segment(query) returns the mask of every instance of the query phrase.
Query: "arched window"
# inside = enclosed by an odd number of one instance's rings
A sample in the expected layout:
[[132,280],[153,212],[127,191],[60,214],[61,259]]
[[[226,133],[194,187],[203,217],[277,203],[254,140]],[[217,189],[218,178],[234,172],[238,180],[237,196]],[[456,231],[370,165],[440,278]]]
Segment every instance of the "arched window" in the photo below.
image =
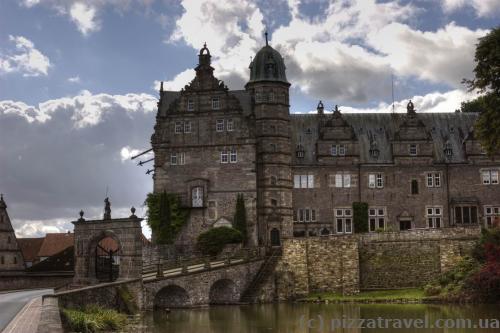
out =
[[203,187],[197,186],[199,187],[196,187],[192,188],[191,192],[192,200],[192,207],[203,207]]

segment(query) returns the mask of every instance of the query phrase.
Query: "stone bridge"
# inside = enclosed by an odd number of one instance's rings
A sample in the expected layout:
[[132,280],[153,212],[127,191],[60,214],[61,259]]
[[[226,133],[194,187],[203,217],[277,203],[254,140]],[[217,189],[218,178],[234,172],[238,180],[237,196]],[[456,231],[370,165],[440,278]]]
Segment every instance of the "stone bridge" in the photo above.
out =
[[242,294],[250,284],[256,275],[265,259],[257,259],[251,261],[241,262],[214,267],[209,270],[186,272],[180,275],[162,277],[143,280],[143,305],[146,310],[150,310],[156,307],[163,307],[167,308],[200,306],[212,304],[234,304],[239,302]]

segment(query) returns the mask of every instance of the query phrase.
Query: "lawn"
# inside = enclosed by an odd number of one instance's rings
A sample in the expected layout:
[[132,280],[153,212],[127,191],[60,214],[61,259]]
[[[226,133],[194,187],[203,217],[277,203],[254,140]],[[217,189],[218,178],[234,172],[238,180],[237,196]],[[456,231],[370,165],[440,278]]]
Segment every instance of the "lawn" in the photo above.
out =
[[313,293],[306,297],[299,300],[302,301],[315,301],[319,300],[326,301],[324,300],[333,301],[357,301],[361,302],[368,301],[376,301],[407,300],[419,300],[424,298],[424,293],[422,289],[414,288],[412,289],[381,290],[371,291],[364,291],[354,295],[345,296],[341,294],[328,292],[322,293]]

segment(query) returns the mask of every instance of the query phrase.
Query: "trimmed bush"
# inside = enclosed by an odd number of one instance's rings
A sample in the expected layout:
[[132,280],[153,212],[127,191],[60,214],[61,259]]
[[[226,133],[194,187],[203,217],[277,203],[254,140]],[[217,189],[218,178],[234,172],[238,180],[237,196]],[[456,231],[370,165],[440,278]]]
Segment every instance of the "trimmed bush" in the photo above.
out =
[[199,235],[197,241],[197,247],[200,252],[205,255],[215,256],[220,253],[227,244],[241,243],[243,239],[242,233],[233,228],[229,227],[216,227],[218,228],[213,228]]
[[246,241],[247,232],[246,217],[246,212],[244,198],[243,194],[238,194],[237,196],[236,207],[234,216],[233,227],[241,233],[243,237],[244,241]]
[[354,232],[357,233],[363,233],[368,232],[368,204],[364,202],[354,202],[352,208],[353,206],[353,214]]

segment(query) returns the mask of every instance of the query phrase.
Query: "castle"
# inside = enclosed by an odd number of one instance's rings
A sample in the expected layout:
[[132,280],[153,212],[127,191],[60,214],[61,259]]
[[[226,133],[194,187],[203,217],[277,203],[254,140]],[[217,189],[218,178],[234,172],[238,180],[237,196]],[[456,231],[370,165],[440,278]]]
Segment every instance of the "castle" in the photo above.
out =
[[214,226],[226,225],[232,222],[237,194],[242,193],[245,199],[249,245],[278,246],[284,238],[354,233],[353,202],[368,204],[367,232],[475,225],[490,225],[500,209],[499,157],[488,157],[475,137],[473,126],[478,114],[458,113],[418,113],[410,100],[405,114],[362,113],[344,115],[337,107],[333,113],[325,113],[322,102],[317,105],[317,114],[289,114],[289,86],[283,57],[267,44],[256,54],[250,65],[250,78],[244,90],[229,90],[223,82],[214,77],[210,53],[206,45],[201,49],[195,78],[179,92],[164,91],[162,84],[154,133],[151,140],[154,153],[154,192],[176,193],[190,212],[189,221],[177,239],[176,245],[190,247],[200,233]]

